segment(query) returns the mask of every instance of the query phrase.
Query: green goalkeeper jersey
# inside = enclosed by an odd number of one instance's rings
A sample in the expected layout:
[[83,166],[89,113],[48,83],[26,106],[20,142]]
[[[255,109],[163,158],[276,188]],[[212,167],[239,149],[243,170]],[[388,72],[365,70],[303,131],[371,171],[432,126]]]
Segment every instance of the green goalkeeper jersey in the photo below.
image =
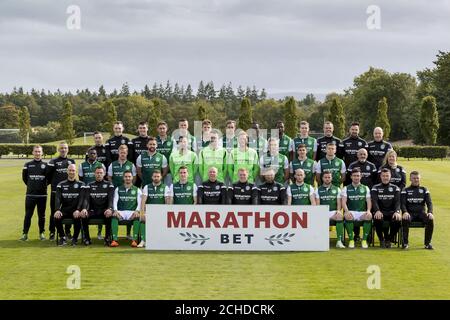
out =
[[340,188],[334,185],[329,186],[331,187],[326,187],[323,185],[316,190],[316,193],[315,198],[320,200],[320,205],[329,205],[329,211],[336,211],[337,209],[337,204],[341,199],[341,192]]
[[370,191],[368,187],[362,184],[355,186],[351,184],[345,187],[344,187],[342,191],[341,196],[347,198],[347,208],[351,211],[361,211],[359,212],[367,211],[367,199],[370,198]]
[[180,153],[180,151],[173,151],[170,156],[169,165],[173,180],[173,184],[179,181],[179,168],[183,166],[187,167],[188,173],[188,181],[193,183],[196,172],[198,171],[198,161],[197,156],[194,151],[187,150],[184,154]]
[[258,156],[257,152],[253,149],[249,148],[245,151],[242,151],[238,148],[231,150],[229,155],[228,166],[228,173],[233,184],[239,180],[238,174],[239,168],[246,168],[248,171],[248,182],[253,184],[259,173],[259,169]]
[[202,181],[206,181],[209,179],[208,172],[209,168],[213,167],[217,168],[217,180],[220,182],[224,182],[226,174],[227,167],[226,163],[227,159],[227,152],[225,148],[220,148],[213,150],[209,145],[200,151],[199,156],[199,171]]

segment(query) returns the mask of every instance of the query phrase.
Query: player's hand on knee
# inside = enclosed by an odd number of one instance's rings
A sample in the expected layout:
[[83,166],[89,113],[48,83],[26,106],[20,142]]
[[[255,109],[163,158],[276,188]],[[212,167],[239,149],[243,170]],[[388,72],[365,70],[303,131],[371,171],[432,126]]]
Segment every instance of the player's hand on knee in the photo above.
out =
[[363,217],[364,220],[368,221],[372,220],[372,213],[369,211],[367,211]]
[[106,209],[104,213],[105,217],[109,218],[110,217],[114,214],[113,213],[110,209]]
[[134,211],[133,215],[132,216],[133,219],[139,219],[140,217],[140,211]]
[[59,210],[54,213],[54,218],[57,219],[61,219],[63,215],[61,211],[59,211]]
[[342,221],[344,218],[344,214],[343,216],[342,212],[336,212],[334,216],[332,218],[333,220],[338,221]]
[[375,219],[379,220],[383,219],[383,215],[381,211],[377,211],[374,216]]
[[113,216],[120,219],[121,217],[120,213],[118,211],[114,211],[113,214]]
[[434,217],[432,213],[428,213],[427,216],[429,220],[434,220]]
[[403,213],[402,218],[404,220],[410,220],[410,214],[408,212],[404,212],[406,213]]
[[349,211],[347,211],[344,215],[345,220],[352,220],[354,219],[352,213]]
[[88,216],[88,211],[85,209],[83,209],[80,213],[81,218],[87,218]]
[[396,211],[393,215],[393,219],[397,221],[401,221],[401,217],[399,213],[397,212]]
[[74,210],[73,216],[76,220],[77,219],[81,217],[80,212],[81,211],[76,210],[75,212]]

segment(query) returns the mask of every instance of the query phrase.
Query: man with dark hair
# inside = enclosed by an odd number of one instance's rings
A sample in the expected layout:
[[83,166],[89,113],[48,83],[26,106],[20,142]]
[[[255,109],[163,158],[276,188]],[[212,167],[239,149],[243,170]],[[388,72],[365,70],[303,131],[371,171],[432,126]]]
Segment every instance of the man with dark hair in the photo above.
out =
[[[145,121],[140,121],[138,127],[138,131],[139,135],[131,140],[131,146],[130,152],[132,153],[130,157],[131,161],[136,165],[137,158],[142,154],[147,151],[147,144],[149,139],[148,132],[148,123]],[[140,186],[142,181],[138,178],[135,184],[135,185]]]
[[[51,191],[50,206],[51,214],[49,224],[49,229],[50,235],[49,240],[54,240],[55,236],[55,223],[53,215],[56,210],[55,204],[57,185],[61,182],[67,179],[67,169],[70,164],[75,164],[75,160],[67,157],[69,150],[68,144],[65,142],[60,142],[58,149],[59,154],[57,158],[51,159],[48,164],[47,179],[49,184],[51,184]],[[68,237],[70,237],[70,225],[65,225],[65,231]]]
[[269,145],[267,153],[261,155],[260,159],[260,172],[264,172],[264,170],[271,168],[275,173],[275,181],[283,185],[289,180],[289,163],[288,158],[284,155],[279,153],[279,140],[275,137],[271,137],[268,141]]
[[226,125],[226,133],[222,140],[222,146],[229,152],[238,146],[238,140],[236,134],[235,136],[236,126],[236,121],[232,120],[227,120]]
[[[20,240],[24,241],[28,241],[28,233],[31,223],[31,219],[34,213],[35,208],[37,207],[38,220],[40,240],[45,240],[45,215],[47,195],[47,174],[48,166],[46,162],[42,161],[42,147],[36,144],[33,148],[33,160],[26,163],[25,164],[22,171],[22,179],[27,188],[26,187],[25,210],[25,216],[23,226],[23,233]],[[52,219],[52,213],[49,218]]]
[[202,135],[200,140],[197,140],[197,145],[196,150],[199,151],[206,147],[210,144],[210,135],[212,131],[212,123],[210,120],[206,119],[202,121]]
[[309,135],[309,131],[310,129],[308,121],[299,121],[299,134],[297,137],[293,138],[291,144],[290,148],[291,154],[291,159],[293,159],[300,143],[306,145],[307,151],[307,157],[313,160],[316,158],[317,148],[317,140]]
[[430,194],[427,188],[420,185],[420,181],[421,177],[418,171],[411,171],[410,176],[411,185],[405,188],[401,193],[401,208],[403,213],[402,220],[403,249],[409,249],[409,229],[411,222],[419,221],[425,223],[425,237],[424,241],[425,249],[433,250],[433,247],[431,243],[434,226],[433,206]]
[[[197,142],[195,136],[191,135],[189,131],[189,123],[187,119],[183,118],[179,120],[178,125],[178,130],[175,130],[172,135],[172,140],[174,148],[179,148],[180,137],[184,137],[187,138],[187,143],[186,145],[188,150],[195,152],[197,152]],[[178,170],[177,172],[173,172],[172,174],[178,174]]]
[[96,168],[101,167],[105,170],[103,171],[106,172],[106,168],[105,167],[102,163],[97,160],[97,152],[95,148],[91,147],[88,151],[88,159],[84,162],[79,165],[78,173],[79,177],[79,180],[85,182],[83,183],[88,184],[91,182],[95,180],[95,172]]
[[95,174],[95,180],[91,182],[86,186],[85,209],[81,212],[86,218],[82,220],[82,224],[84,235],[84,241],[85,245],[91,244],[91,240],[89,232],[89,219],[103,219],[105,226],[105,234],[104,241],[106,246],[109,246],[111,242],[111,219],[113,212],[113,205],[114,187],[112,183],[104,179],[106,172],[104,167],[97,167],[94,172]]
[[390,143],[383,140],[383,130],[379,127],[375,127],[373,133],[374,140],[373,140],[368,143],[368,158],[370,162],[374,163],[377,169],[378,170],[382,165],[384,159],[388,151],[394,149]]
[[197,204],[197,185],[193,182],[189,181],[189,176],[190,172],[186,166],[181,166],[178,170],[178,174],[179,180],[170,186],[168,196],[168,200],[169,204],[175,204],[179,205],[190,204]]
[[198,186],[197,195],[197,204],[227,204],[227,188],[224,183],[218,180],[217,177],[218,171],[216,167],[209,167],[208,172],[208,180],[203,182],[202,184]]
[[316,171],[316,179],[319,186],[322,180],[322,176],[323,172],[328,171],[332,173],[332,184],[338,187],[345,181],[346,166],[343,160],[336,156],[336,145],[333,141],[327,145],[327,151],[326,156],[317,162],[315,173]]
[[302,169],[305,175],[304,179],[307,184],[314,186],[316,164],[314,160],[307,158],[307,148],[305,144],[299,144],[297,148],[297,155],[292,161],[289,165],[291,178],[294,182],[295,178],[295,173],[298,169]]
[[338,146],[337,152],[336,153],[339,158],[341,153],[340,154],[339,145],[341,144],[341,140],[333,135],[334,130],[334,126],[332,122],[328,121],[325,121],[323,126],[324,136],[321,137],[317,139],[317,151],[315,160],[318,161],[326,156],[326,147],[328,143],[333,142]]
[[[117,160],[119,156],[119,148],[121,145],[125,145],[132,150],[132,144],[128,137],[123,136],[124,127],[122,121],[116,121],[113,126],[114,136],[107,140],[105,146],[106,150],[107,164],[109,165],[113,162]],[[131,160],[132,152],[128,152],[128,159]]]
[[[374,185],[371,191],[372,205],[372,213],[373,211],[375,229],[380,242],[380,247],[385,248],[391,248],[391,242],[394,242],[400,227],[402,218],[400,212],[400,189],[394,184],[390,183],[391,173],[389,169],[385,168],[381,170],[381,183]],[[384,227],[384,221],[388,221],[389,225]]]
[[366,141],[359,137],[360,127],[359,122],[353,122],[349,130],[350,135],[346,138],[340,143],[339,148],[343,160],[347,168],[353,162],[357,161],[357,152],[362,148],[368,149],[368,145]]
[[136,163],[137,174],[142,182],[142,186],[149,185],[152,181],[152,175],[154,170],[159,170],[162,174],[163,180],[168,171],[168,162],[164,155],[158,152],[157,151],[157,139],[153,137],[149,137],[147,144],[147,150],[141,153],[138,157]]
[[65,218],[71,218],[74,222],[74,231],[72,241],[72,246],[77,245],[78,238],[81,228],[81,221],[85,216],[80,212],[84,209],[85,203],[85,192],[86,188],[84,183],[76,180],[76,168],[75,164],[70,164],[67,169],[67,179],[59,183],[56,188],[55,205],[55,210],[54,215],[55,223],[59,237],[58,246],[66,245],[67,241],[62,224],[62,220]]
[[[168,132],[168,124],[164,121],[160,121],[157,125],[158,136],[156,137],[157,141],[157,151],[166,157],[167,161],[169,161],[172,151],[174,147],[173,140],[169,137]],[[164,183],[167,185],[172,185],[172,175],[173,175],[170,171],[170,165],[168,171],[164,179]]]
[[258,122],[254,120],[252,123],[252,126],[250,130],[248,130],[248,146],[256,151],[258,155],[260,155],[266,152],[267,152],[268,147],[268,143],[266,139],[263,136],[260,130],[260,126]]
[[[93,135],[95,144],[91,147],[88,151],[93,148],[94,149],[95,149],[97,154],[97,158],[95,158],[107,168],[109,164],[107,161],[106,147],[103,143],[103,136],[101,132],[97,131],[95,131]],[[88,152],[86,152],[85,160],[87,161],[88,159]]]

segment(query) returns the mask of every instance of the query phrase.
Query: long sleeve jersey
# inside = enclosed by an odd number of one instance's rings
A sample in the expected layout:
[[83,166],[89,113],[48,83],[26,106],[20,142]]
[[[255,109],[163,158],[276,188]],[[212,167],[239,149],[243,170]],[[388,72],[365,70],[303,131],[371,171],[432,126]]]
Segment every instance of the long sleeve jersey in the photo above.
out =
[[433,207],[431,197],[429,192],[426,187],[418,186],[410,186],[402,190],[401,195],[401,206],[402,212],[407,212],[413,215],[417,215],[424,214],[428,212],[433,213]]
[[385,184],[381,183],[374,186],[371,191],[372,207],[372,211],[375,212],[380,211],[384,214],[392,214],[396,212],[400,212],[400,192],[401,192],[399,187],[391,183]]

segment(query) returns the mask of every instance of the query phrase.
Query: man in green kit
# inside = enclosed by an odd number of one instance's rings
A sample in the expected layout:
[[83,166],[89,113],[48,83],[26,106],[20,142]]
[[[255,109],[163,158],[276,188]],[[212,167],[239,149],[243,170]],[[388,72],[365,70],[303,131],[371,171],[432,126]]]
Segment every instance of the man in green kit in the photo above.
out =
[[197,187],[194,182],[189,182],[189,172],[187,167],[183,166],[179,168],[178,174],[179,176],[179,181],[171,185],[169,189],[168,196],[168,204],[197,204]]
[[290,159],[290,151],[291,143],[292,139],[287,135],[285,133],[285,126],[283,121],[282,120],[278,120],[276,124],[276,128],[278,129],[279,147],[279,153],[285,156],[289,159]]
[[314,138],[309,136],[309,123],[306,121],[300,121],[299,126],[299,130],[300,134],[292,140],[290,148],[291,154],[291,159],[295,158],[295,153],[297,149],[299,144],[303,144],[306,145],[307,149],[307,158],[314,160],[316,155],[317,149],[317,140]]
[[90,183],[91,182],[95,181],[95,172],[96,168],[101,167],[106,171],[105,167],[101,162],[97,161],[97,152],[95,148],[91,147],[88,151],[88,159],[79,165],[78,173],[79,177],[79,180],[84,182],[86,185]]
[[148,138],[147,146],[148,150],[139,155],[136,161],[137,173],[140,178],[142,182],[142,186],[149,185],[152,181],[152,175],[154,170],[159,170],[164,178],[168,171],[168,163],[166,157],[162,154],[157,151],[157,139],[153,137]]
[[[278,138],[272,137],[268,139],[268,152],[264,154],[260,157],[260,172],[264,172],[266,169],[270,168],[274,170],[275,174],[275,181],[283,185],[289,178],[289,165],[288,158],[279,152],[279,142]],[[261,176],[261,180],[265,180],[263,176]]]
[[316,197],[316,205],[329,205],[329,212],[330,220],[335,221],[336,225],[337,241],[336,248],[345,248],[345,245],[343,244],[344,232],[344,217],[341,210],[341,192],[340,188],[332,184],[332,175],[331,171],[324,171],[322,175],[322,179],[323,183],[316,190],[315,199]]
[[226,163],[228,155],[226,149],[222,147],[219,138],[218,132],[214,129],[210,134],[209,139],[210,143],[200,151],[199,156],[199,172],[202,182],[208,180],[208,172],[211,167],[215,167],[217,170],[217,181],[224,183],[225,179],[227,166]]
[[110,247],[119,247],[118,238],[118,234],[119,220],[133,220],[133,234],[131,244],[132,247],[137,247],[137,241],[139,233],[139,223],[142,191],[139,188],[133,185],[133,176],[131,171],[125,171],[123,174],[123,184],[115,189],[113,208],[113,216],[111,220],[111,225],[113,240]]
[[184,166],[188,171],[189,175],[188,176],[189,182],[194,182],[194,178],[198,170],[198,159],[196,153],[188,149],[188,138],[180,135],[178,143],[178,150],[174,150],[171,154],[169,161],[170,172],[172,173],[172,179],[174,184],[180,180],[179,173],[179,169]]
[[328,143],[326,151],[326,156],[318,161],[316,167],[316,178],[318,185],[320,184],[322,175],[324,171],[330,171],[332,174],[332,184],[338,187],[345,181],[346,173],[346,167],[344,161],[336,156],[336,149],[337,147],[335,141]]
[[121,145],[118,149],[118,160],[114,161],[109,165],[108,170],[108,180],[112,182],[115,187],[119,187],[119,186],[123,185],[124,179],[123,181],[123,176],[125,171],[130,171],[132,174],[133,180],[132,178],[132,183],[134,183],[136,175],[136,167],[131,161],[127,160],[128,152],[128,147],[125,145]]
[[354,221],[363,221],[363,237],[361,242],[362,248],[368,248],[367,238],[370,232],[372,222],[370,189],[361,183],[361,170],[358,168],[353,168],[351,176],[352,183],[346,186],[342,189],[341,196],[346,228],[349,235],[349,248],[355,248],[354,233]]
[[316,205],[314,188],[309,184],[304,182],[305,176],[305,172],[301,169],[297,169],[295,172],[295,182],[288,186],[287,191],[288,205]]
[[299,144],[297,148],[297,155],[289,165],[291,178],[294,182],[295,178],[294,176],[297,169],[303,169],[305,176],[305,182],[313,186],[314,185],[315,177],[316,163],[314,160],[307,158],[307,148],[305,144]]

